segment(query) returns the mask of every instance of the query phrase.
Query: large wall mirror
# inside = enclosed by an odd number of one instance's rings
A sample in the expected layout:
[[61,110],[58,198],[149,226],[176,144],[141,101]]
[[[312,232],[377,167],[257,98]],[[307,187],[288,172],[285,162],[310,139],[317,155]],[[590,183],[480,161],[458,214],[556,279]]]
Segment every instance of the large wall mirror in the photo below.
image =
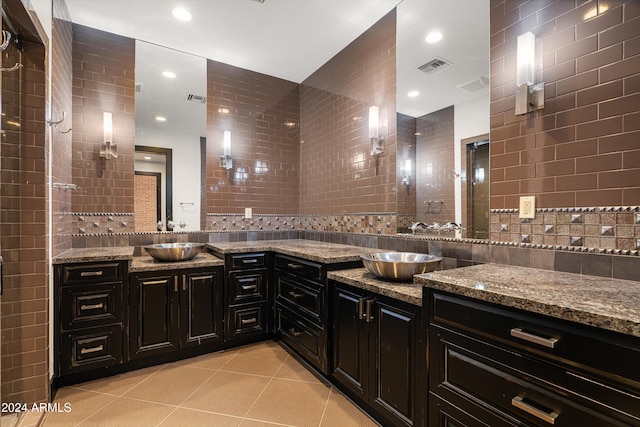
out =
[[201,229],[201,159],[206,133],[206,59],[142,41],[136,41],[135,146],[135,229],[141,232],[166,231],[195,231]]
[[[487,239],[489,230],[489,116],[489,66],[489,0],[404,0],[397,8],[397,191],[398,233],[420,232],[451,237]],[[454,223],[462,227],[437,228],[448,223]]]

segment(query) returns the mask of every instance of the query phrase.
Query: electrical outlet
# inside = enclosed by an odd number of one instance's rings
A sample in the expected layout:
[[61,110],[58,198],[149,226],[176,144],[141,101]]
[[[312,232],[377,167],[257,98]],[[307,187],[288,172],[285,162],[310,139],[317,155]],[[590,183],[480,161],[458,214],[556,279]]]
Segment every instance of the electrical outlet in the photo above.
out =
[[535,196],[523,196],[525,197],[520,197],[520,201],[519,218],[531,219],[535,218]]
[[245,208],[245,218],[247,219],[251,219],[252,217],[252,208]]

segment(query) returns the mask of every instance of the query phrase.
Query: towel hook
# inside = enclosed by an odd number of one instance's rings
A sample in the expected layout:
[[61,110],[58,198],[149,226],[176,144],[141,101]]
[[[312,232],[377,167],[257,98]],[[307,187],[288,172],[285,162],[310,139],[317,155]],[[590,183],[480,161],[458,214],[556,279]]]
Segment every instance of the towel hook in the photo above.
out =
[[19,63],[14,63],[16,64],[12,67],[6,68],[0,68],[0,71],[4,72],[8,72],[15,71],[22,67],[23,67],[23,65]]
[[60,133],[64,134],[68,133],[73,129],[69,128],[69,129],[65,131],[61,131],[57,126],[63,122],[66,118],[66,112],[63,111],[63,114],[61,119],[56,121],[52,120],[53,119],[46,120],[47,125],[54,128],[55,129]]
[[0,45],[0,50],[3,51],[8,47],[11,39],[11,34],[9,31],[3,30],[2,33],[2,42]]

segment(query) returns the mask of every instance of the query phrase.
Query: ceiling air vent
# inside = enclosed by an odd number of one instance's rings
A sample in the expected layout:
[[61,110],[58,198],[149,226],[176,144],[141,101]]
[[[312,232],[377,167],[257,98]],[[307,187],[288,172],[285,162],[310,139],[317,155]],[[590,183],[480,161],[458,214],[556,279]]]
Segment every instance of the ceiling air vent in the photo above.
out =
[[422,65],[418,69],[428,74],[436,71],[451,65],[451,62],[450,62],[438,57],[437,57],[432,60]]
[[473,80],[457,86],[460,89],[469,92],[474,92],[483,89],[489,85],[489,78],[481,76],[478,78]]
[[206,104],[206,96],[197,95],[193,94],[188,94],[186,98],[187,101],[195,102],[197,103]]

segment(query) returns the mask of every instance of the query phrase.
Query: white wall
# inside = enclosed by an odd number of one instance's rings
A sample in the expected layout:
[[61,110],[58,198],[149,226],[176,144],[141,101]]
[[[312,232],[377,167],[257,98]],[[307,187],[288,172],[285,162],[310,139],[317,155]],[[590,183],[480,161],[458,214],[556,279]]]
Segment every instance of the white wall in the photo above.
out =
[[[461,160],[461,140],[479,135],[490,133],[490,95],[488,89],[485,89],[486,92],[477,98],[461,104],[454,105],[454,143],[455,169],[459,174],[463,167]],[[459,224],[462,223],[462,212],[461,187],[462,179],[458,178],[455,183],[455,222]]]
[[[136,145],[159,147],[172,149],[173,207],[173,220],[177,224],[183,221],[188,225],[184,228],[176,227],[173,231],[200,231],[201,169],[200,136],[176,133],[170,131],[160,132],[147,131],[143,134],[137,133],[135,140]],[[181,202],[186,204],[180,205]]]

